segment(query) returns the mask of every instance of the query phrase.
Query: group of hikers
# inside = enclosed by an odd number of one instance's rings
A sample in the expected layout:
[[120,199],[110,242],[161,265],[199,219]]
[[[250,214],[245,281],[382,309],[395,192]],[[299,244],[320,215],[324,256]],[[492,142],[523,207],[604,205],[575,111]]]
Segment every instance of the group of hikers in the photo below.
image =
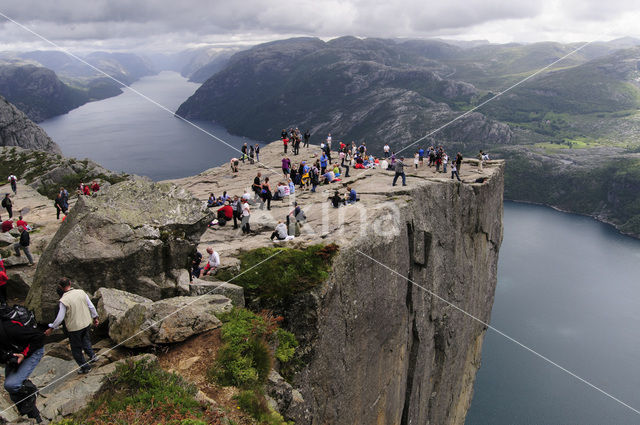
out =
[[[20,305],[8,306],[7,284],[9,280],[5,267],[4,260],[0,258],[0,363],[5,364],[5,374],[4,387],[20,414],[32,419],[38,424],[43,421],[36,404],[37,387],[30,381],[29,377],[44,355],[45,338],[51,335],[52,331],[62,326],[64,333],[69,339],[72,356],[78,365],[78,374],[86,374],[91,370],[91,366],[97,359],[90,340],[90,328],[99,324],[97,312],[88,295],[83,290],[73,289],[70,279],[63,278],[56,282],[56,292],[59,296],[58,312],[54,321],[48,325],[38,325],[33,312]],[[29,249],[31,228],[21,214],[15,224],[13,218],[13,204],[10,193],[6,193],[1,204],[7,211],[9,219],[1,222],[1,232],[9,232],[15,226],[20,233],[19,241],[12,246],[17,257],[23,251],[30,265],[34,265],[34,260]],[[62,211],[66,216],[69,206],[69,192],[61,187],[54,202],[58,220]],[[91,195],[101,188],[95,180],[91,185],[80,184],[77,190],[78,195]],[[17,179],[14,174],[8,178],[13,194],[17,194]]]

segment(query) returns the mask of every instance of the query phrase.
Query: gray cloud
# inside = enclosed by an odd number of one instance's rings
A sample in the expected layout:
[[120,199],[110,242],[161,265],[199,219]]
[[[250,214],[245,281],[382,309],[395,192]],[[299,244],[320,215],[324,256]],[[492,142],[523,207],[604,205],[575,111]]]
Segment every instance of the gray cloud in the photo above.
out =
[[[564,42],[585,36],[585,30],[596,29],[594,22],[612,30],[610,36],[631,35],[640,36],[634,25],[625,26],[640,15],[640,7],[634,0],[537,0],[451,0],[443,2],[376,0],[246,0],[242,1],[162,0],[61,0],[45,2],[38,0],[0,0],[0,12],[27,26],[47,38],[66,46],[127,46],[177,47],[183,44],[232,40],[239,42],[259,41],[294,35],[309,35],[331,37],[348,34],[363,36],[396,37],[419,37],[443,35],[464,38],[471,36],[501,41],[548,39],[553,36]],[[37,39],[15,25],[0,18],[0,48],[37,45]]]

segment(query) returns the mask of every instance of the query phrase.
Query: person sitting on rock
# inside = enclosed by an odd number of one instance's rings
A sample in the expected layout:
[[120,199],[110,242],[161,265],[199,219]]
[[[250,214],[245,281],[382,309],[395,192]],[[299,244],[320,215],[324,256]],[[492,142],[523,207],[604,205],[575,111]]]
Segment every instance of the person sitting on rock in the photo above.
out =
[[279,220],[277,225],[276,225],[275,229],[270,238],[273,242],[274,238],[276,238],[279,240],[283,240],[287,239],[288,235],[287,230],[287,226],[281,221],[283,220]]
[[356,190],[349,186],[347,188],[348,195],[347,193],[346,202],[348,204],[353,204],[357,202],[357,195]]
[[[70,279],[62,277],[58,282],[58,288],[62,290],[63,294],[59,302],[59,310],[56,318],[53,323],[49,324],[49,329],[45,330],[45,335],[49,336],[53,330],[58,328],[64,320],[67,329],[72,355],[79,367],[78,374],[87,374],[92,368],[90,364],[96,362],[97,358],[92,347],[90,339],[90,328],[99,324],[98,314],[94,306],[86,292],[80,289],[72,289]],[[82,351],[88,356],[89,360],[86,361]]]
[[28,230],[28,225],[26,221],[24,220],[22,215],[20,215],[17,222],[16,223],[16,227],[22,227]]
[[95,181],[93,181],[91,186],[91,190],[93,193],[97,193],[100,189],[100,185]]
[[212,193],[211,192],[207,202],[207,207],[210,208],[214,207],[216,204],[216,198],[214,194]]
[[342,205],[344,204],[344,200],[340,195],[338,191],[336,189],[333,196],[328,198],[331,202],[334,208],[338,208]]
[[191,282],[193,278],[199,278],[201,273],[202,269],[200,266],[203,257],[201,253],[196,250],[192,258],[191,265],[190,282]]
[[209,257],[204,269],[203,276],[206,276],[212,269],[215,274],[220,265],[220,259],[219,254],[210,247],[208,247],[206,251],[209,255]]
[[229,205],[225,205],[223,206],[217,210],[217,214],[218,224],[220,226],[224,226],[227,222],[232,220],[233,218],[233,208]]

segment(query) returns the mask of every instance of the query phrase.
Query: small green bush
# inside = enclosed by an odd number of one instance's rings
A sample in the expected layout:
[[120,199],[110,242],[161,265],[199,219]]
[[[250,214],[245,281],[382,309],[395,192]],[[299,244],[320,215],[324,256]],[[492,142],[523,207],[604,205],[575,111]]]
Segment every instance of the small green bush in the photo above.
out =
[[118,366],[115,372],[107,378],[105,385],[99,394],[87,407],[70,418],[56,423],[56,425],[154,425],[158,424],[169,425],[195,425],[220,424],[220,415],[209,411],[195,399],[197,388],[183,380],[180,376],[164,371],[157,362],[140,361],[136,362],[130,361]]
[[221,331],[221,337],[224,344],[219,351],[217,361],[210,373],[221,385],[231,385],[243,388],[255,388],[265,383],[272,365],[272,356],[267,341],[271,339],[274,331],[269,326],[264,318],[246,309],[235,309],[230,312],[220,316],[223,323]]
[[243,390],[235,398],[240,408],[262,424],[269,425],[288,425],[289,423],[284,420],[281,415],[271,409],[268,405],[263,395],[259,391],[253,390]]
[[336,244],[322,245],[311,245],[305,249],[264,247],[245,252],[240,255],[241,266],[239,274],[226,271],[219,272],[217,277],[221,280],[231,281],[235,284],[242,286],[249,297],[257,297],[268,300],[280,300],[292,295],[305,291],[328,279],[332,259],[337,252],[338,248]]
[[276,350],[275,355],[278,360],[283,363],[289,362],[293,357],[298,346],[298,342],[293,333],[290,332],[283,329],[278,329],[276,332],[276,336],[278,341],[278,345]]

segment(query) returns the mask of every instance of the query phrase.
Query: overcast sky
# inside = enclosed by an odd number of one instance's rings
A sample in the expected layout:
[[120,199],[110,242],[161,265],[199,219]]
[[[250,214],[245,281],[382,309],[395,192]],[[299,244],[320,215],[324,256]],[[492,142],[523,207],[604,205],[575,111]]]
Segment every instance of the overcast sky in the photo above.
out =
[[[343,35],[370,37],[439,37],[469,40],[484,39],[497,43],[517,41],[528,42],[550,40],[565,42],[603,40],[627,36],[640,37],[640,0],[440,0],[436,2],[417,0],[395,2],[391,0],[233,0],[220,1],[172,0],[0,0],[0,12],[46,38],[64,47],[79,50],[177,50],[203,43],[224,44],[253,44],[264,41],[302,35],[330,38]],[[0,50],[29,50],[37,48],[52,48],[22,28],[0,16]]]

